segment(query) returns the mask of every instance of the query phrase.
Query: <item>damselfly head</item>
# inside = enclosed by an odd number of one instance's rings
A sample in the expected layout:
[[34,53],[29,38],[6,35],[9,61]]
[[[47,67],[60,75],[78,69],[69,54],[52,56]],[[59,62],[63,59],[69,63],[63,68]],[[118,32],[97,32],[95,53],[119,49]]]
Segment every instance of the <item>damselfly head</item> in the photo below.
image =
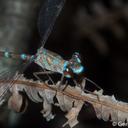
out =
[[78,75],[82,74],[84,70],[84,66],[82,64],[81,58],[79,53],[77,52],[75,52],[72,56],[72,58],[68,61],[65,62],[64,67],[64,73],[67,78],[70,78],[74,76],[74,75]]
[[74,74],[81,74],[84,70],[84,66],[82,64],[81,58],[79,53],[77,52],[75,52],[72,56],[72,57],[69,62],[70,67],[72,70]]

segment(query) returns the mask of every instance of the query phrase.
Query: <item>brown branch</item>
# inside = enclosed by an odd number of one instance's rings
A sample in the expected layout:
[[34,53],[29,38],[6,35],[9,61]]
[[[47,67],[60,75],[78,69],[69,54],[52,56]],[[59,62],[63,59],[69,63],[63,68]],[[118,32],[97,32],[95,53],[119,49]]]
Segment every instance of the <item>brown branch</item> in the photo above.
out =
[[[100,99],[100,95],[99,94],[99,99],[96,95],[83,93],[82,91],[76,89],[76,88],[70,86],[66,86],[68,87],[64,90],[58,89],[58,87],[50,85],[49,85],[45,83],[38,82],[38,83],[33,81],[23,80],[17,80],[16,79],[15,84],[24,85],[28,86],[35,87],[39,88],[43,90],[45,89],[52,90],[57,92],[62,93],[62,94],[77,100],[80,100],[86,102],[84,101],[91,103],[92,105],[95,104],[99,104],[110,107],[114,109],[116,109],[124,112],[128,112],[128,106],[124,106],[118,105],[114,106],[116,105],[107,101],[98,100]],[[1,84],[1,80],[0,82]]]

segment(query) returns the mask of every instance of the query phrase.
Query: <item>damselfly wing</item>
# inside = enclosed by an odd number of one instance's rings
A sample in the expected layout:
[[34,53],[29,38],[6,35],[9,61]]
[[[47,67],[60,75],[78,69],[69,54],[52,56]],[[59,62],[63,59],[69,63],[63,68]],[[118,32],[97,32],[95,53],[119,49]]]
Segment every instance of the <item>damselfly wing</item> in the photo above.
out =
[[[30,63],[29,61],[27,62],[22,61],[18,58],[8,58],[9,56],[7,58],[6,54],[7,56],[7,51],[5,52],[0,52],[0,61],[1,59],[0,64],[1,69],[0,72],[0,81],[4,82],[1,84],[0,85],[0,101],[6,98],[5,97],[5,96],[8,91],[12,86],[15,82],[14,81],[15,78],[15,80],[19,78],[19,75],[16,75],[16,72],[20,72],[21,73],[25,70],[26,66]],[[1,55],[4,53],[6,55]],[[7,81],[8,83],[8,84],[6,83]]]
[[43,5],[39,14],[38,24],[38,28],[41,39],[42,44],[43,48],[52,30],[56,20],[64,6],[64,4],[66,0],[46,0],[45,4]]

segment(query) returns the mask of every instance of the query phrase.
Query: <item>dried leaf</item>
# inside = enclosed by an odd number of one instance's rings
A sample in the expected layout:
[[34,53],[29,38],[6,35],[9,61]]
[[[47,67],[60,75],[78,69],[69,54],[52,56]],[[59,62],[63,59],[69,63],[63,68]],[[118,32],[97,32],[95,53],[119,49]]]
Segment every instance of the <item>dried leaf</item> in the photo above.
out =
[[[111,121],[117,122],[120,121],[124,122],[127,120],[128,122],[128,104],[123,102],[117,101],[114,96],[107,96],[103,95],[103,90],[93,92],[91,94],[83,92],[81,88],[76,86],[77,87],[72,87],[69,85],[63,90],[58,88],[58,84],[54,85],[50,85],[46,83],[42,83],[38,81],[30,81],[22,77],[22,78],[19,79],[15,81],[15,85],[13,85],[12,89],[10,89],[11,94],[12,92],[12,97],[14,94],[18,94],[19,91],[25,91],[28,96],[32,101],[37,102],[42,102],[43,104],[43,109],[41,112],[48,122],[49,121],[52,119],[54,119],[54,115],[52,113],[52,105],[54,105],[60,107],[61,110],[66,112],[68,113],[64,116],[67,118],[67,122],[62,126],[64,126],[68,124],[71,128],[75,126],[78,122],[77,118],[82,107],[85,101],[93,105],[97,118],[102,119],[107,122],[110,118],[111,116]],[[17,101],[14,103],[19,104],[20,104],[19,107],[22,103],[21,104],[20,100],[17,100],[18,96],[14,101]],[[82,82],[82,86],[84,87],[86,83],[85,78]],[[56,98],[58,102],[59,103],[54,103],[54,98]],[[12,104],[12,109],[15,109]],[[20,99],[22,99],[21,97],[20,95]]]

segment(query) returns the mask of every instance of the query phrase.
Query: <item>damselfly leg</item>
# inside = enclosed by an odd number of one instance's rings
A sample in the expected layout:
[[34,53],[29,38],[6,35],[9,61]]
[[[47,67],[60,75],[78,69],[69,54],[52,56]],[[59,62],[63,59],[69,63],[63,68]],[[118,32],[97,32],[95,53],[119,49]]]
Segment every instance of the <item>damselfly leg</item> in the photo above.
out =
[[[49,75],[55,74],[55,72],[49,71],[45,71],[41,72],[35,72],[33,73],[34,77],[41,81],[43,80],[38,76],[43,75],[48,75],[49,80],[53,83],[52,84],[56,85],[55,84],[54,81],[52,79]],[[60,83],[59,81],[58,88],[60,89],[62,84],[63,84],[64,75],[62,75],[61,78]]]
[[90,82],[90,84],[91,82],[93,86],[94,85],[97,89],[102,90],[103,90],[99,85],[90,79],[86,77],[85,76],[86,81]]
[[[67,86],[67,82],[64,84],[63,83],[65,75],[64,77],[64,73],[63,75],[62,73],[61,78],[58,84],[58,89],[59,89],[64,91]],[[63,85],[64,85],[65,86],[61,86]]]
[[[55,74],[55,72],[49,71],[45,71],[41,72],[34,72],[33,74],[35,77],[36,78],[41,81],[43,80],[38,76],[40,75],[44,75]],[[50,81],[54,84],[54,83],[51,77],[48,76]]]
[[86,89],[86,85],[87,81],[88,81],[94,85],[95,85],[95,88],[96,86],[99,90],[103,90],[101,87],[91,80],[89,78],[85,77],[86,78],[83,78],[82,82],[80,84],[75,80],[73,80],[76,86],[78,86],[82,89],[81,90],[87,93],[89,93],[96,96],[99,101],[100,101],[99,95],[94,92],[92,92]]

